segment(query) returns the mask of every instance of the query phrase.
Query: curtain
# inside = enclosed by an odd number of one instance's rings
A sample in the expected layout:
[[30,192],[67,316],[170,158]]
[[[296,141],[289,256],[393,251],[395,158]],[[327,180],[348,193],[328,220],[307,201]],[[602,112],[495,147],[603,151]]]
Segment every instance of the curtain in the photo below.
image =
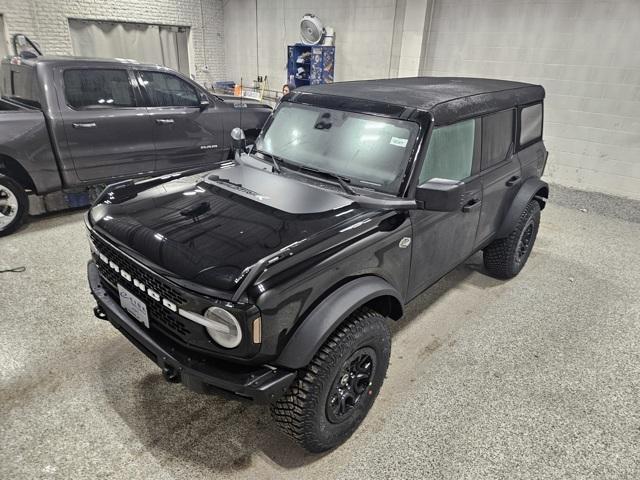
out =
[[187,44],[188,33],[185,27],[172,27],[153,25],[69,19],[72,44],[74,54],[78,56],[92,57],[133,59],[143,63],[154,63],[164,65],[189,75],[189,68]]

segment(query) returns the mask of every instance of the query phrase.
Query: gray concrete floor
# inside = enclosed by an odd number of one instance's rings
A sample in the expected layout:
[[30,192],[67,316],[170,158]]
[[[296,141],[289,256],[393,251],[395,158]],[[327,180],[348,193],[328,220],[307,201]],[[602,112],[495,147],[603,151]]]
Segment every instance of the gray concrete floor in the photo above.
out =
[[26,273],[0,273],[0,385],[0,478],[49,479],[104,478],[130,479],[271,478],[640,478],[640,204],[554,188],[555,199],[543,213],[541,230],[532,255],[522,275],[506,283],[484,276],[479,254],[451,273],[409,306],[407,317],[395,325],[391,366],[383,390],[364,424],[343,447],[322,456],[307,454],[274,430],[265,407],[191,393],[180,386],[164,383],[157,368],[109,325],[94,318],[85,276],[88,249],[79,211],[35,220],[14,236],[0,239],[0,267],[26,265]]

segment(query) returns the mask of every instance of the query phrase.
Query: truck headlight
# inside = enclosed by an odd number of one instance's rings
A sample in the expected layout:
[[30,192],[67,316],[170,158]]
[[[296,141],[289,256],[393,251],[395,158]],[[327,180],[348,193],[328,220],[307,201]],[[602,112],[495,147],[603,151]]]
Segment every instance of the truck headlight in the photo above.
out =
[[228,348],[233,348],[239,345],[242,339],[242,333],[240,325],[236,317],[226,310],[215,306],[207,309],[204,315],[204,317],[213,322],[205,327],[208,333],[214,341],[223,347]]

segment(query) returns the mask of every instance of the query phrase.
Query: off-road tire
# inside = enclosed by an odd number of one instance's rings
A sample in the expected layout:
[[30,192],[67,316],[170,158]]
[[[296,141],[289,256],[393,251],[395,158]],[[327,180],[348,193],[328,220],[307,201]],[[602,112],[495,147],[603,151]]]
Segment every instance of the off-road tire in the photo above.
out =
[[[526,206],[514,228],[507,237],[495,240],[483,249],[483,258],[486,271],[492,276],[502,279],[514,278],[524,267],[534,245],[540,222],[540,205],[536,200],[532,200]],[[523,247],[524,236],[528,237],[528,243]]]
[[[316,354],[308,366],[300,371],[297,379],[285,394],[271,406],[272,417],[281,431],[292,438],[308,451],[317,453],[331,449],[345,442],[359,426],[373,404],[383,383],[388,365],[391,346],[391,336],[387,320],[375,311],[363,308],[351,315],[327,340]],[[338,423],[330,420],[330,394],[334,399],[338,381],[342,377],[347,361],[362,352],[375,352],[370,382],[347,416]]]
[[[17,210],[15,211],[13,219],[6,225],[2,226],[2,222],[0,222],[0,237],[8,235],[16,231],[22,223],[28,210],[29,206],[27,194],[22,186],[6,175],[0,174],[0,191],[9,191],[17,201]],[[0,214],[4,214],[2,210],[9,208],[5,202],[0,197]]]

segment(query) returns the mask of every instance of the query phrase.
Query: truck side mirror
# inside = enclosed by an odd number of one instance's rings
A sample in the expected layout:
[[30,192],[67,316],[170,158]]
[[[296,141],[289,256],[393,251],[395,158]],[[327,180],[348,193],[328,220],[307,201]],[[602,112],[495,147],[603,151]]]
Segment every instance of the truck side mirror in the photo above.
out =
[[244,131],[238,127],[234,127],[231,132],[232,143],[232,147],[234,151],[237,155],[245,151],[246,145],[246,137]]
[[203,111],[209,107],[210,103],[209,99],[205,93],[200,93],[200,103],[199,101],[200,110]]
[[415,199],[419,208],[424,210],[439,211],[447,212],[459,210],[463,207],[464,193],[464,183],[460,181],[434,178],[418,186],[415,195]]

